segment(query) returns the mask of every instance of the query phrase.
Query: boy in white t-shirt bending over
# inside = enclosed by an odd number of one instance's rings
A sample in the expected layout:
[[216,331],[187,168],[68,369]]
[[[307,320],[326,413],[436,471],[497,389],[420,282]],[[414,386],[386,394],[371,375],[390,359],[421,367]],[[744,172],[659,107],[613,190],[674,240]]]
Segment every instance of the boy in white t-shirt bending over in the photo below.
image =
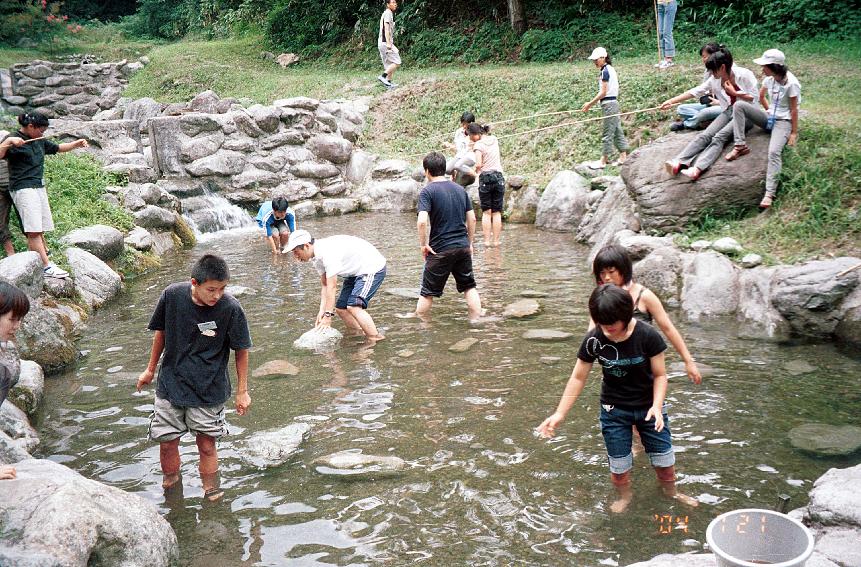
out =
[[[379,340],[385,338],[378,331],[373,319],[366,311],[369,302],[381,285],[386,275],[386,259],[373,245],[363,239],[348,235],[336,235],[315,240],[307,230],[297,230],[291,233],[284,253],[292,252],[296,259],[303,262],[311,261],[321,277],[321,300],[315,326],[331,326],[332,318],[337,313],[349,329],[363,332],[368,339]],[[341,291],[336,301],[337,279],[340,275],[344,280]]]

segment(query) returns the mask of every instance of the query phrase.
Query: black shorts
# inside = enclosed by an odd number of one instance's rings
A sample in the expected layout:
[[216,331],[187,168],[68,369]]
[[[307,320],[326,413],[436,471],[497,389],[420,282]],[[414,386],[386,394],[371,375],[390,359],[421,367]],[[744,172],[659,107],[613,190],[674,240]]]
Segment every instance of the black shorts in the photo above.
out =
[[472,256],[468,247],[451,249],[434,255],[428,255],[425,262],[422,279],[421,296],[440,297],[446,284],[449,274],[453,275],[456,282],[458,292],[463,293],[477,286],[473,275]]
[[479,177],[479,198],[482,211],[490,210],[493,212],[501,212],[503,208],[504,192],[505,182],[502,173],[496,171],[482,172]]

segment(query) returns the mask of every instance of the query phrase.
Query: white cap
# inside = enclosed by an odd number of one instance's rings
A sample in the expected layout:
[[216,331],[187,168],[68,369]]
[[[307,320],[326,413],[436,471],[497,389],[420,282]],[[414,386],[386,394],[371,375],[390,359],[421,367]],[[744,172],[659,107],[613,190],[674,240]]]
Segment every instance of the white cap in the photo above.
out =
[[312,237],[308,231],[300,229],[292,232],[289,237],[288,243],[281,253],[287,253],[300,246],[311,243]]
[[608,54],[605,48],[601,47],[596,47],[592,52],[588,59],[592,60],[596,60],[600,58],[607,58]]
[[762,57],[753,60],[753,62],[759,65],[777,64],[781,65],[785,65],[785,54],[778,49],[769,49],[763,53]]

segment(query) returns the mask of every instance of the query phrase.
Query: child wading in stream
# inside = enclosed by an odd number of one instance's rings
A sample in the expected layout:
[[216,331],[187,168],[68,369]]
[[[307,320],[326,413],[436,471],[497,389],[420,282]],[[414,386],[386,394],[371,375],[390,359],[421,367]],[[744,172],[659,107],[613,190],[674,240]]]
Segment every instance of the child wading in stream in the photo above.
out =
[[224,404],[230,398],[231,386],[227,370],[230,350],[234,350],[237,377],[236,410],[239,415],[244,415],[251,403],[247,382],[248,350],[252,345],[245,314],[238,301],[224,292],[229,280],[229,272],[226,262],[218,256],[205,255],[193,266],[190,283],[173,283],[163,291],[149,324],[149,329],[155,332],[149,364],[137,380],[137,390],[152,382],[160,357],[164,353],[159,375],[149,431],[150,438],[160,444],[160,461],[163,474],[163,488],[168,489],[180,482],[179,440],[187,432],[194,433],[200,456],[199,469],[206,499],[213,501],[224,495],[218,486],[216,440],[227,433]]
[[664,493],[695,507],[698,501],[675,491],[675,459],[669,427],[669,420],[663,406],[668,382],[664,359],[666,344],[658,332],[649,325],[633,318],[634,304],[629,292],[612,284],[596,287],[589,300],[589,312],[597,327],[588,333],[582,343],[574,369],[555,412],[541,423],[537,430],[544,439],[552,437],[583,389],[593,364],[597,360],[602,367],[603,377],[600,399],[600,425],[608,455],[612,482],[618,492],[618,498],[609,509],[615,513],[624,512],[632,498],[630,473],[633,466],[632,441],[632,427],[636,427]]

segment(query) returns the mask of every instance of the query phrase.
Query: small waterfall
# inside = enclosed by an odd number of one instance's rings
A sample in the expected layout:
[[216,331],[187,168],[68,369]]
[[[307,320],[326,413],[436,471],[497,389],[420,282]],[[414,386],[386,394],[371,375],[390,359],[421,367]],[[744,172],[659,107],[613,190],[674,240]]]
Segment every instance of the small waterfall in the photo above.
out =
[[183,216],[196,235],[253,226],[255,222],[248,212],[219,195],[207,191],[202,195],[182,199]]

